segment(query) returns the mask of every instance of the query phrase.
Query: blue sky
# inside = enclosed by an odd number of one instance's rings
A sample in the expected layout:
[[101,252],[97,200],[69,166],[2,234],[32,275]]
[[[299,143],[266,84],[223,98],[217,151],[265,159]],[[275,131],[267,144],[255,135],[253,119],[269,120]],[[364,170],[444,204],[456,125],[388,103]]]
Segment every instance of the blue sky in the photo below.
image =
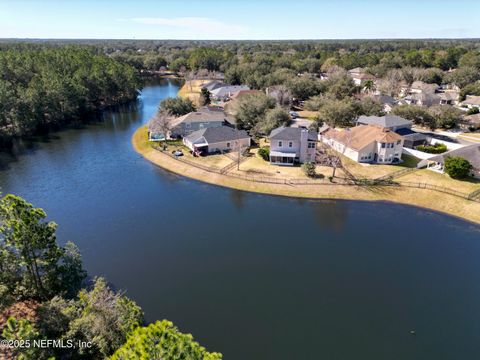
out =
[[19,0],[0,0],[0,38],[86,38],[143,39],[334,39],[357,38],[435,38],[480,37],[480,26],[477,21],[480,11],[480,0],[409,0],[395,1],[364,0],[310,1],[306,0],[284,1],[197,0],[169,1],[158,0],[116,1],[98,0],[94,1],[52,0],[23,1]]

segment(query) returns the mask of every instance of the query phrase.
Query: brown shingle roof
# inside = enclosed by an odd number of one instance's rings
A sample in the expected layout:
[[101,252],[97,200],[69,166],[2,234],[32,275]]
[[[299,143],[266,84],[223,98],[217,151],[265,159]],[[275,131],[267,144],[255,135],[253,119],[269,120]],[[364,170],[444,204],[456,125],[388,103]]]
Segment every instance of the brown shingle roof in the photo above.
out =
[[325,137],[333,139],[357,151],[362,149],[373,142],[386,143],[391,143],[403,139],[401,136],[389,130],[373,125],[362,125],[341,131],[333,129],[330,130],[325,133]]

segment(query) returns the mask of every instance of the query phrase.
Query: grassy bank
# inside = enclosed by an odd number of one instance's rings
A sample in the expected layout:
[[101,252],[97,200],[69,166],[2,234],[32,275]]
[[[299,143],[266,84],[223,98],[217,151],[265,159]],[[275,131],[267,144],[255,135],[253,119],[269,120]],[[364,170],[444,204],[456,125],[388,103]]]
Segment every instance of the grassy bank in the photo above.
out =
[[209,172],[179,161],[152,148],[147,139],[147,129],[144,125],[133,134],[132,143],[135,150],[148,160],[165,169],[180,175],[212,184],[246,191],[284,196],[310,198],[362,200],[375,201],[388,201],[417,206],[459,217],[480,224],[480,204],[450,195],[441,193],[431,190],[411,188],[377,187],[351,186],[333,184],[329,185],[292,185],[260,183]]
[[185,82],[185,83],[180,89],[178,93],[178,96],[185,98],[189,98],[194,104],[198,105],[198,103],[200,96],[202,86],[212,80],[189,80]]

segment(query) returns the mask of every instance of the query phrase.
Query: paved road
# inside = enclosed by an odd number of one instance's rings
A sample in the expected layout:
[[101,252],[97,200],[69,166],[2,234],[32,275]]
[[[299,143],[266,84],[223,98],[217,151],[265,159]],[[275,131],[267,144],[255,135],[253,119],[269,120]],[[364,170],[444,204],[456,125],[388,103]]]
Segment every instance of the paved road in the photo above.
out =
[[458,137],[463,132],[455,131],[445,131],[439,130],[431,131],[423,128],[413,127],[412,130],[426,134],[440,140],[449,141],[455,143],[466,145],[470,145],[479,142],[470,141],[464,137]]

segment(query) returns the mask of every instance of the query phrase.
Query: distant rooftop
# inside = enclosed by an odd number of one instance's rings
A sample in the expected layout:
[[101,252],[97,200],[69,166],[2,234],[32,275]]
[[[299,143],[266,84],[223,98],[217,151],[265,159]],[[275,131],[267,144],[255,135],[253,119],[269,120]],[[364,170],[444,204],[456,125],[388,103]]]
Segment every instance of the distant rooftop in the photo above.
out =
[[396,115],[388,115],[380,117],[376,116],[367,116],[361,115],[357,121],[358,124],[371,125],[376,125],[385,128],[399,127],[404,126],[404,127],[411,126],[412,122],[401,117]]

